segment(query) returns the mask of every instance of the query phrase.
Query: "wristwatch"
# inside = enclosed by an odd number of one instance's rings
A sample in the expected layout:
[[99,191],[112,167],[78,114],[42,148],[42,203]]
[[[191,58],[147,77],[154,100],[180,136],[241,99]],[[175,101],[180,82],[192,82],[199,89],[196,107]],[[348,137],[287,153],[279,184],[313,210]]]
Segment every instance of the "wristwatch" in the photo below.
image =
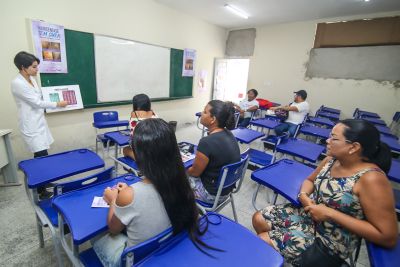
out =
[[303,191],[302,191],[297,195],[297,199],[299,199],[302,194],[304,194],[308,196],[309,196],[309,194]]

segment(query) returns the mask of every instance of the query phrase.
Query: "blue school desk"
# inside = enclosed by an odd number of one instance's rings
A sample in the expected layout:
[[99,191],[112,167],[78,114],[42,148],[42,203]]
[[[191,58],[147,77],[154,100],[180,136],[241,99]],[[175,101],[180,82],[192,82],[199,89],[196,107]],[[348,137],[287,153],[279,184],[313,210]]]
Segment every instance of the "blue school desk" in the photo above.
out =
[[[266,266],[275,267],[283,265],[283,258],[279,253],[253,233],[241,225],[219,214],[211,213],[207,216],[209,221],[208,230],[200,239],[210,246],[224,250],[223,252],[206,249],[206,251],[214,257],[208,256],[197,249],[188,236],[187,232],[181,233],[166,244],[149,255],[135,266],[172,266],[177,267],[188,266],[192,267],[203,266],[211,267],[218,266],[241,266],[264,267]],[[204,217],[200,223],[204,224]]]
[[392,159],[391,167],[388,174],[388,178],[393,181],[399,183],[400,183],[400,160]]
[[104,167],[104,161],[95,153],[87,149],[78,149],[70,151],[54,154],[44,157],[36,158],[22,161],[19,163],[19,167],[24,173],[26,178],[27,184],[29,188],[36,188],[57,180],[77,174],[99,168]]
[[335,125],[336,124],[327,118],[321,117],[308,117],[307,121],[311,123],[317,124],[324,125],[330,128],[334,127]]
[[[139,170],[137,164],[132,158],[128,157],[119,157],[118,159],[118,163],[122,165],[125,168],[131,171],[137,175]],[[193,164],[194,163],[194,159],[192,159],[185,162],[183,162],[185,169],[186,169],[190,168]],[[194,154],[195,154],[197,150],[197,146],[195,144],[194,146]],[[179,144],[185,143],[186,144],[191,144],[187,142],[180,142]]]
[[58,180],[91,170],[104,167],[104,161],[95,153],[86,149],[79,149],[71,151],[55,154],[43,157],[26,160],[19,163],[19,168],[25,173],[25,188],[28,198],[31,203],[36,214],[37,225],[40,247],[44,247],[43,227],[48,226],[52,236],[55,252],[59,266],[62,266],[62,261],[60,251],[58,238],[56,234],[57,232],[57,222],[52,221],[56,215],[55,211],[51,209],[51,200],[47,200],[39,201],[37,192],[37,188],[54,181]]
[[[297,196],[300,190],[302,184],[305,179],[312,173],[314,169],[299,162],[287,159],[282,159],[273,164],[263,168],[257,170],[252,173],[251,178],[253,180],[259,184],[253,196],[253,206],[255,206],[255,202],[260,185],[262,185],[271,189],[276,193],[281,195],[297,206],[301,205],[298,200]],[[274,201],[276,201],[276,197]]]
[[362,118],[362,119],[372,123],[376,125],[386,126],[386,125],[385,121],[381,120],[382,119],[367,117],[366,117]]
[[63,232],[63,229],[60,229],[60,240],[68,256],[73,263],[79,262],[78,256],[79,252],[79,245],[87,241],[108,229],[107,220],[108,208],[93,208],[91,207],[94,197],[97,196],[102,197],[104,191],[107,187],[111,187],[115,185],[119,182],[123,182],[130,185],[141,180],[140,178],[131,174],[128,174],[108,181],[60,195],[54,198],[52,204],[59,214],[59,224],[67,223],[70,229],[73,247],[72,248],[68,245]]
[[306,124],[300,128],[300,133],[302,133],[305,135],[310,135],[319,138],[324,139],[328,139],[331,132],[331,129],[318,127],[313,125],[310,125]]
[[256,126],[256,127],[260,127],[268,129],[267,135],[269,135],[270,130],[275,128],[276,127],[281,123],[279,120],[271,118],[272,119],[267,118],[264,118],[260,119],[252,120],[251,119],[250,124]]
[[92,126],[98,129],[110,128],[119,127],[125,127],[129,126],[129,121],[127,120],[120,120],[116,121],[111,121],[97,122],[93,122]]
[[384,248],[367,241],[366,243],[367,247],[368,254],[371,266],[374,267],[390,267],[399,266],[400,260],[400,237],[399,235],[397,242],[397,244],[395,248],[391,249]]
[[342,112],[338,109],[327,107],[322,106],[321,109],[321,111],[332,113],[340,114]]
[[400,152],[400,144],[398,140],[394,138],[385,136],[381,134],[380,136],[380,140],[388,145],[392,152],[399,154]]
[[318,116],[321,117],[325,117],[334,121],[338,121],[340,117],[340,114],[327,112],[321,111],[319,113],[318,111]]
[[231,131],[232,133],[239,142],[243,143],[248,144],[261,137],[265,136],[265,134],[257,131],[246,128],[237,128]]
[[277,146],[276,148],[276,152],[279,152],[302,158],[315,164],[321,154],[325,149],[323,146],[313,143],[300,139],[293,138],[289,138],[289,139],[284,141]]
[[365,117],[376,118],[380,118],[380,117],[377,113],[365,111],[359,110],[358,113],[358,117]]
[[375,126],[380,133],[388,134],[392,134],[392,133],[389,127],[381,125],[375,125]]

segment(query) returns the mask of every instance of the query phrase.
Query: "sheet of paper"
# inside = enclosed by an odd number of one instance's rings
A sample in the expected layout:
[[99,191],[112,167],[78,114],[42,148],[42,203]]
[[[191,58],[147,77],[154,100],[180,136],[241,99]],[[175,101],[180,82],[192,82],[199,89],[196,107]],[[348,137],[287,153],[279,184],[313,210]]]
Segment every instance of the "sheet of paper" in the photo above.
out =
[[104,201],[103,197],[99,197],[95,196],[93,200],[92,205],[91,207],[94,208],[107,208],[110,206]]
[[191,152],[186,152],[186,153],[181,151],[180,153],[181,153],[182,160],[184,163],[195,158],[195,154],[189,153]]
[[46,109],[47,114],[48,113],[64,111],[80,109],[83,109],[83,104],[79,85],[67,85],[63,86],[41,87],[44,101],[52,102],[67,101],[68,105],[64,108]]

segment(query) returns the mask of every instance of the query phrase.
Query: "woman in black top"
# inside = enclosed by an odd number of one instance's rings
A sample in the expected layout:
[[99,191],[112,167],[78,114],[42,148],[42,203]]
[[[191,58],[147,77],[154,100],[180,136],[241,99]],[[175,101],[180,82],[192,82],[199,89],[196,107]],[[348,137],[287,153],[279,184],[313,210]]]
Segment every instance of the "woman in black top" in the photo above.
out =
[[[234,128],[235,123],[234,118],[234,108],[232,103],[228,103],[218,100],[212,100],[207,104],[202,113],[200,121],[209,131],[208,136],[202,138],[199,143],[193,166],[188,169],[188,173],[190,176],[190,182],[195,194],[196,198],[209,203],[213,203],[215,199],[218,189],[217,184],[218,178],[221,168],[225,165],[234,163],[240,161],[240,150],[236,140],[230,130]],[[220,202],[225,200],[228,194],[232,191],[233,187],[222,190]]]

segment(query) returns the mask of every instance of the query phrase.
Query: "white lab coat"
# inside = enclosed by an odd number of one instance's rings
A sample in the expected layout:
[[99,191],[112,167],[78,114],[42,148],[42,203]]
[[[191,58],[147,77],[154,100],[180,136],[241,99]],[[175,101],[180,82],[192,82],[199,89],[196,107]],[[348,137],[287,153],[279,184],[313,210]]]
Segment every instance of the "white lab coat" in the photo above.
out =
[[41,91],[36,82],[31,76],[30,78],[34,86],[34,87],[29,83],[25,79],[21,74],[18,74],[16,78],[11,83],[11,90],[15,100],[18,110],[19,128],[23,138],[31,152],[33,153],[49,149],[54,140],[48,127],[44,114],[44,108],[55,108],[58,103],[43,101],[42,95]]

